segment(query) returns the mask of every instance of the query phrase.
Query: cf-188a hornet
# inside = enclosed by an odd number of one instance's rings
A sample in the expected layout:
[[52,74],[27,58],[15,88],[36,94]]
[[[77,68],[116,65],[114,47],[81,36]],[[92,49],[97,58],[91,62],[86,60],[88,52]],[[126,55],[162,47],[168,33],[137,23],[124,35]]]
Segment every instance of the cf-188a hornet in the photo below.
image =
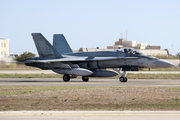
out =
[[[24,63],[29,66],[37,67],[44,70],[46,69],[50,69],[55,72],[59,74],[63,74],[63,80],[66,82],[70,81],[71,78],[75,78],[78,76],[82,76],[82,80],[85,82],[89,81],[89,77],[112,77],[121,74],[121,77],[119,78],[120,82],[127,82],[127,75],[126,71],[138,71],[140,67],[141,68],[168,68],[174,66],[173,64],[167,61],[150,56],[145,55],[140,52],[139,51],[132,48],[125,48],[119,49],[112,51],[105,51],[83,52],[79,52],[73,53],[69,45],[66,40],[62,34],[55,34],[53,40],[53,46],[51,45],[41,33],[32,33],[32,36],[38,52],[39,56],[40,57],[36,57],[25,59]],[[108,70],[106,69],[112,69],[115,71]]]

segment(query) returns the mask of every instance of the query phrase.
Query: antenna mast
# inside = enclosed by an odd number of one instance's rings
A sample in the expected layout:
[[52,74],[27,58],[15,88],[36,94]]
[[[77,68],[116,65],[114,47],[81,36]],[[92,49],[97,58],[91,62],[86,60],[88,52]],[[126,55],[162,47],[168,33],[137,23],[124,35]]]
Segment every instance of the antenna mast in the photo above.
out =
[[127,39],[127,29],[126,31],[126,41]]

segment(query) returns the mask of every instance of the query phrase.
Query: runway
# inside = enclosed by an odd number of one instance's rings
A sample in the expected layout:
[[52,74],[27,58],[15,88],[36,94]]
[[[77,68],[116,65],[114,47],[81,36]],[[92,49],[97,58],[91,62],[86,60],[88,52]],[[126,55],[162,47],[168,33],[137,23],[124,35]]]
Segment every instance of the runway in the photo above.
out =
[[[56,73],[51,70],[0,70],[0,74],[58,74]],[[180,74],[180,71],[129,71],[126,73],[139,74]]]
[[29,119],[38,120],[45,119],[52,120],[50,119],[57,120],[98,120],[161,120],[179,120],[180,116],[180,111],[10,111],[6,112],[0,112],[0,119],[3,120],[20,120]]
[[180,87],[180,80],[172,80],[168,79],[164,80],[162,79],[130,79],[125,83],[123,83],[119,82],[119,79],[90,79],[89,82],[84,82],[80,79],[70,79],[72,80],[68,82],[64,82],[61,78],[57,79],[59,78],[0,78],[0,86],[122,86],[147,87],[145,86],[154,87]]

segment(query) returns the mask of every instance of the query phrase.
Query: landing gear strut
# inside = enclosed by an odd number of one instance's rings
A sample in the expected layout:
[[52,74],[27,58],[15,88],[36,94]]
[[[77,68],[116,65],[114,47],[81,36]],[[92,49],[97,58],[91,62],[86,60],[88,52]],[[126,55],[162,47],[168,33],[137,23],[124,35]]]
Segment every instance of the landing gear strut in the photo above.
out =
[[89,77],[82,76],[83,83],[84,82],[88,82],[89,81]]
[[64,82],[69,82],[70,80],[70,76],[68,75],[64,75],[63,78]]
[[119,70],[118,70],[114,68],[114,70],[120,74],[121,74],[121,76],[119,79],[120,82],[127,82],[128,79],[127,78],[128,75],[127,75],[126,71],[124,71],[121,73],[119,68]]

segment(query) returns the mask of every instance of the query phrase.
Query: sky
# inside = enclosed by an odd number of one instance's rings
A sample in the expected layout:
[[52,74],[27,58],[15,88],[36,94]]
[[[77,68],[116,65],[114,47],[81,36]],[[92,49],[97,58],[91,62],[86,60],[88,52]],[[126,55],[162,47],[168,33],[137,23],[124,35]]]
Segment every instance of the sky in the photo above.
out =
[[65,37],[70,45],[71,49],[77,50],[82,47],[85,48],[94,48],[98,47],[103,48],[114,45],[114,42],[118,40],[121,36],[121,32],[123,38],[126,38],[126,30],[127,32],[127,40],[135,41],[139,41],[141,43],[147,43],[150,45],[154,45],[161,46],[162,49],[168,49],[171,54],[177,54],[180,50],[180,0],[0,0],[1,9],[0,12],[0,38],[9,39],[10,41],[10,54],[20,54],[26,51],[31,52],[38,54],[32,38],[31,33],[42,33],[47,40],[52,44],[53,34],[64,34]]

